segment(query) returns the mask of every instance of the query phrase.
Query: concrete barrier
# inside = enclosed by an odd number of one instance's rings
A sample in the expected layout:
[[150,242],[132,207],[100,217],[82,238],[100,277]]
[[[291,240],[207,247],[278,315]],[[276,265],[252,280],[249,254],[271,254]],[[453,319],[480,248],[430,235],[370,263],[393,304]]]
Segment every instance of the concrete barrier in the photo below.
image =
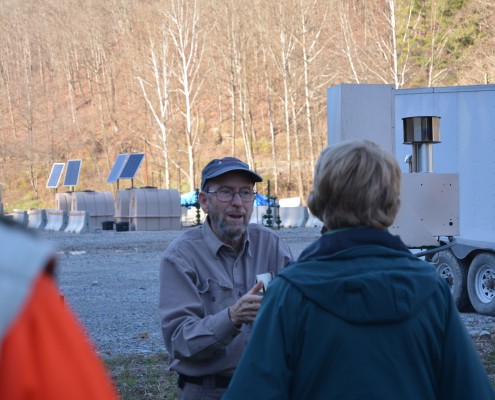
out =
[[[253,212],[251,216],[250,223],[260,224],[268,227],[268,219],[262,217],[267,216],[268,206],[256,206],[253,208]],[[279,207],[275,207],[271,206],[271,228],[279,228],[279,226],[276,221],[276,217],[280,215],[279,211]],[[284,225],[280,224],[281,228]]]
[[323,222],[319,219],[313,215],[308,211],[308,218],[306,223],[305,226],[307,228],[319,227],[319,228],[323,227]]
[[[259,224],[263,224],[263,216],[266,212],[268,207],[266,206],[254,206],[253,208],[253,212],[250,219],[249,223]],[[273,212],[273,207],[272,210]]]
[[52,210],[46,210],[46,217],[47,221],[44,229],[48,231],[63,231],[67,227],[68,221],[68,211],[64,210],[56,210],[50,209]]
[[24,226],[27,226],[28,222],[28,215],[26,210],[16,209],[14,209],[12,214],[13,216],[13,220],[19,223]]
[[37,229],[42,229],[45,227],[47,220],[46,214],[46,210],[37,209],[27,210],[28,220],[28,225],[27,223],[28,228]]
[[70,212],[71,211],[67,212],[67,224],[63,231],[67,233],[73,233],[76,225],[76,220],[75,218],[70,216],[69,213],[72,213]]
[[63,232],[70,233],[86,233],[91,231],[90,224],[90,214],[86,211],[68,211],[68,222],[67,226]]
[[301,206],[301,197],[293,197],[291,198],[286,198],[278,200],[280,207],[296,207]]
[[296,227],[304,227],[308,219],[308,209],[303,206],[297,207],[279,207],[279,214],[281,221],[281,226],[285,228]]

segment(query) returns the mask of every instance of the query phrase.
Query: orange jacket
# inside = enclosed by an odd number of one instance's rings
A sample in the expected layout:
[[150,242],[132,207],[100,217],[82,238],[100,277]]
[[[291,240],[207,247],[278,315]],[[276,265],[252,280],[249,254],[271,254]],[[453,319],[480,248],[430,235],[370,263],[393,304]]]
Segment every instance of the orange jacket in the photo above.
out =
[[62,301],[54,281],[47,272],[43,272],[36,279],[26,304],[9,328],[0,349],[0,399],[11,400],[55,400],[60,399],[69,400],[98,400],[117,399],[118,397],[103,364],[97,355],[82,328],[68,307]]

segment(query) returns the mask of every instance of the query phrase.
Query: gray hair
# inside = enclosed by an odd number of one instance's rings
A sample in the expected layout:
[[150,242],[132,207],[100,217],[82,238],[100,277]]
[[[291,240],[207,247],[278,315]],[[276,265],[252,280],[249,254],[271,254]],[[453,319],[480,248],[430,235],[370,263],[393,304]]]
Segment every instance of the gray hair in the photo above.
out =
[[327,229],[335,229],[347,227],[366,226],[384,230],[393,223],[400,206],[400,191],[401,173],[400,168],[393,155],[383,150],[376,144],[368,140],[352,140],[330,146],[323,150],[318,160],[314,176],[313,189],[308,198],[308,206],[312,214],[321,220]]

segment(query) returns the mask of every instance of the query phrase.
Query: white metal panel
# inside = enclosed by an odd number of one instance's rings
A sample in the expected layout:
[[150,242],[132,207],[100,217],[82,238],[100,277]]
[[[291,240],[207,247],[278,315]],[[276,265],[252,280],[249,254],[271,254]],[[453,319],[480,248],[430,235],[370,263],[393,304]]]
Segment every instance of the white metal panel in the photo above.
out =
[[369,84],[363,85],[341,84],[327,90],[328,112],[328,141],[329,145],[345,140],[361,138],[368,138],[389,151],[394,152],[394,137],[393,133],[394,117],[394,92],[393,85],[381,85]]
[[461,236],[468,239],[495,242],[495,86],[491,85],[493,90],[465,92],[459,92],[459,135],[460,149],[459,166],[462,186],[461,195],[461,217],[462,225]]
[[[433,172],[438,173],[458,173],[460,184],[460,237],[471,240],[495,242],[495,85],[471,86],[439,88],[398,90],[395,97],[397,154],[398,160],[403,162],[405,155],[411,152],[410,146],[401,144],[403,139],[402,126],[399,122],[404,116],[419,115],[437,115],[441,117],[440,126],[440,144],[433,145]],[[403,166],[403,170],[407,170],[407,166]]]
[[394,234],[399,234],[406,245],[413,247],[431,246],[437,244],[434,238],[438,236],[459,236],[459,205],[458,198],[459,186],[457,174],[408,173],[403,175],[401,190],[401,208],[390,230]]

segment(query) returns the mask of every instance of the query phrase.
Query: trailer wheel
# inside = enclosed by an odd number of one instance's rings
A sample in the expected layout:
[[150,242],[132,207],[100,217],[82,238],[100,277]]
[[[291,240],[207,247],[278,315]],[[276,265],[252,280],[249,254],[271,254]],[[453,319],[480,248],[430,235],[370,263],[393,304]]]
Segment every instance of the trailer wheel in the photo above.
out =
[[454,255],[450,250],[446,250],[436,253],[432,258],[431,262],[436,269],[437,274],[441,277],[445,279],[450,289],[455,305],[459,311],[465,311],[469,306],[469,299],[467,289],[467,269]]
[[470,266],[468,276],[468,291],[470,300],[473,307],[479,314],[490,315],[495,315],[495,255],[490,253],[481,253],[474,258]]

